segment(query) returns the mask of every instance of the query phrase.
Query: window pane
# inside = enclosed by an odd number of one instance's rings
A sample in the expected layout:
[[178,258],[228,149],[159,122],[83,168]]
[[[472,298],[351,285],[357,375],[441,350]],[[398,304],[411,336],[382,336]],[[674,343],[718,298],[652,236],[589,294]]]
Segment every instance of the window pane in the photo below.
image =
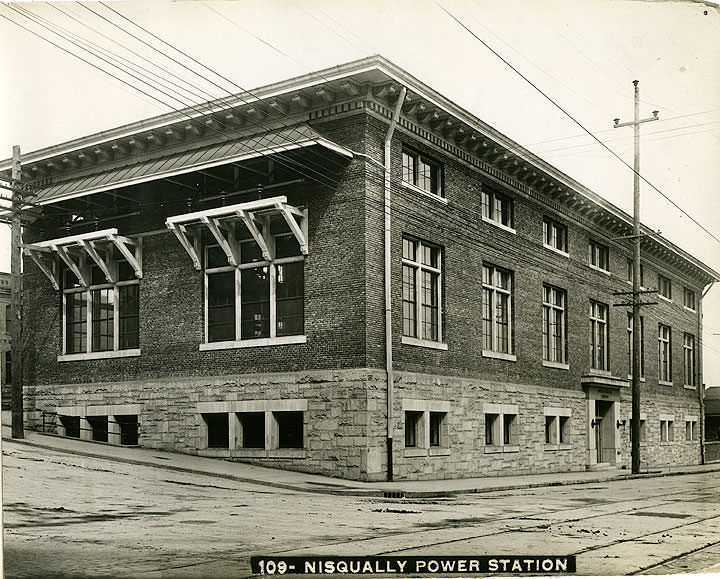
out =
[[229,448],[229,421],[227,413],[208,413],[201,415],[207,424],[207,444],[208,448]]
[[300,246],[294,235],[288,235],[286,236],[279,236],[275,238],[275,254],[276,258],[288,257],[301,255]]
[[422,415],[422,412],[416,411],[405,411],[405,447],[413,448],[418,446],[417,432],[419,420]]
[[87,342],[87,292],[78,292],[66,294],[66,353],[79,353],[86,352]]
[[304,330],[304,262],[295,262],[276,266],[277,277],[276,292],[277,335],[281,336],[302,334]]
[[269,337],[270,322],[269,267],[258,267],[241,271],[241,339],[247,339]]
[[118,287],[119,297],[119,349],[137,348],[139,344],[139,306],[138,291],[139,287],[136,283],[131,285],[123,286]]
[[422,271],[422,292],[423,324],[423,334],[423,339],[438,340],[438,315],[439,311],[438,304],[438,288],[439,276],[437,273]]
[[404,151],[402,155],[403,163],[403,175],[402,180],[408,183],[415,184],[414,171],[414,159],[411,155]]
[[235,271],[212,274],[207,275],[208,291],[208,342],[235,340]]
[[417,337],[416,318],[416,299],[415,268],[403,264],[403,334],[412,337]]
[[429,431],[430,439],[430,446],[441,446],[441,429],[443,420],[445,416],[445,413],[437,412],[429,412],[430,426],[430,433]]
[[228,266],[228,262],[227,257],[223,250],[219,246],[215,245],[213,246],[207,247],[206,253],[207,255],[207,259],[206,268],[211,268]]
[[92,300],[92,352],[114,350],[114,291],[111,287],[106,289],[94,290],[91,292]]
[[[252,241],[242,242],[240,246],[241,250],[241,263],[249,263],[255,261],[263,261],[262,251],[257,243],[258,242]],[[224,265],[227,265],[227,259],[225,259]]]
[[415,251],[416,243],[411,240],[403,238],[403,258],[413,261],[416,261]]

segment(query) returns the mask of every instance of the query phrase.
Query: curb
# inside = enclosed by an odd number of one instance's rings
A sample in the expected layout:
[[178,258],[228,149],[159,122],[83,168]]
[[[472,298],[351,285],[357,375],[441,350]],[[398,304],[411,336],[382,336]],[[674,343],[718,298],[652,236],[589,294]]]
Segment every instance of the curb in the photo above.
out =
[[145,466],[179,472],[202,475],[251,484],[309,493],[348,496],[396,498],[439,498],[465,494],[477,494],[504,491],[599,483],[695,474],[704,474],[720,471],[720,464],[699,469],[671,471],[667,472],[657,471],[635,474],[615,474],[593,479],[573,479],[509,485],[507,484],[488,487],[451,490],[419,491],[392,489],[334,488],[315,487],[255,479],[226,473],[221,473],[169,464],[109,455],[81,450],[59,448],[48,444],[20,439],[2,437],[2,440],[63,453],[112,461],[127,464]]

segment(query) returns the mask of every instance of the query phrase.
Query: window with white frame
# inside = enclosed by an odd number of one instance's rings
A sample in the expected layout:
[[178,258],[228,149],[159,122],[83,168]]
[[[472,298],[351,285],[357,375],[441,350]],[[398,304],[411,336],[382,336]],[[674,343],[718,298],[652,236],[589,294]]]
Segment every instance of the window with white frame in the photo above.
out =
[[662,419],[661,417],[660,424],[660,442],[670,442],[674,440],[674,420],[669,418]]
[[543,360],[563,364],[567,363],[567,340],[566,336],[567,328],[566,308],[567,294],[566,290],[546,284],[543,287]]
[[248,233],[246,238],[241,232],[240,239],[233,240],[237,247],[240,259],[237,267],[229,264],[225,253],[219,245],[207,245],[205,249],[206,305],[206,343],[280,338],[304,335],[304,257],[295,236],[285,233],[266,237],[272,246],[269,259],[264,256],[258,244]]
[[[484,413],[485,431],[485,443],[486,447],[497,447],[501,450],[516,450],[518,443],[518,408],[516,405],[504,404],[485,404],[483,409]],[[511,447],[506,449],[503,447]]]
[[687,386],[695,387],[696,383],[695,366],[695,336],[685,332],[684,337],[683,352],[684,350],[684,384]]
[[[628,362],[628,376],[632,376],[633,371],[634,355],[633,324],[633,313],[629,312],[627,314],[627,340]],[[645,363],[644,340],[644,319],[641,315],[640,320],[640,376],[645,377]]]
[[118,256],[106,260],[105,265],[111,272],[112,283],[108,281],[106,275],[97,264],[93,263],[83,254],[79,256],[78,266],[89,285],[85,285],[69,267],[62,270],[64,341],[64,354],[79,354],[139,349],[139,282],[128,262]]
[[663,297],[669,300],[673,299],[672,298],[672,283],[670,279],[666,277],[661,274],[658,274],[658,292],[659,296]]
[[547,247],[566,254],[568,253],[568,235],[567,226],[549,217],[545,216],[543,219],[543,244]]
[[671,352],[671,327],[662,324],[658,324],[658,377],[661,382],[672,382]]
[[509,229],[514,229],[513,199],[496,192],[488,190],[484,190],[482,194],[482,201],[483,219],[503,226]]
[[446,453],[448,445],[448,414],[451,406],[448,401],[406,399],[402,401],[404,421],[405,449],[416,449],[408,451],[408,456],[417,456],[431,454]]
[[591,239],[589,242],[589,264],[593,267],[605,271],[609,271],[609,248],[605,245],[599,243]]
[[507,354],[512,354],[513,346],[512,326],[513,318],[512,289],[513,276],[511,271],[485,263],[483,267],[483,329],[484,339],[483,348],[484,352],[491,352]]
[[402,156],[402,180],[406,183],[412,185],[432,194],[443,197],[442,176],[442,165],[436,161],[423,154],[409,148],[403,147]]
[[592,369],[607,371],[609,368],[608,342],[609,338],[608,325],[608,305],[591,299],[590,304],[590,356]]
[[[634,261],[632,258],[628,258],[627,260],[626,279],[628,283],[633,283],[634,267]],[[644,287],[644,266],[645,265],[641,264],[640,269],[640,285]]]
[[695,312],[696,308],[696,296],[694,291],[684,286],[684,307]]
[[442,314],[441,305],[442,265],[441,249],[437,246],[426,243],[413,238],[403,237],[403,244],[402,292],[403,298],[403,335],[410,338],[438,342],[442,342],[442,330],[441,326]]
[[570,408],[544,408],[545,426],[545,441],[547,445],[553,445],[568,444],[570,439],[569,436],[569,424],[571,413]]
[[697,424],[698,424],[696,419],[686,419],[685,424],[685,441],[698,441],[698,431]]

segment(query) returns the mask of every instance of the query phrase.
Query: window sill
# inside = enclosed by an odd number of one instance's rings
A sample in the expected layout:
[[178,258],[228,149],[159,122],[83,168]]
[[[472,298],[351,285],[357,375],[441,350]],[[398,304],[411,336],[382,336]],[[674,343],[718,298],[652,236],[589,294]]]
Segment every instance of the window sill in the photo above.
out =
[[402,181],[402,186],[413,191],[421,194],[434,200],[446,205],[448,204],[448,200],[441,196],[421,188],[408,182]]
[[132,349],[98,352],[86,353],[82,353],[59,355],[57,358],[57,362],[78,361],[117,358],[136,357],[141,355],[141,350],[139,349]]
[[402,343],[408,345],[424,347],[433,349],[444,350],[448,350],[448,346],[447,343],[423,339],[416,338],[407,336],[402,336]]
[[509,361],[516,362],[517,360],[517,356],[513,354],[510,354],[488,350],[482,350],[482,356],[487,358],[491,358]]
[[589,372],[590,375],[606,377],[610,377],[612,375],[611,371],[607,370],[595,369],[590,369]]
[[588,264],[590,268],[594,270],[609,276],[612,275],[610,271],[594,265],[592,264]]
[[546,451],[564,451],[571,450],[572,447],[573,446],[567,443],[562,443],[558,444],[546,443],[544,449]]
[[484,216],[482,216],[482,221],[489,224],[499,228],[509,233],[514,234],[518,232],[513,228],[491,219]]
[[658,384],[662,386],[668,386],[672,387],[674,385],[672,381],[670,381],[658,380]]
[[234,341],[229,341],[206,343],[200,344],[199,349],[201,351],[232,349],[249,348],[254,347],[299,344],[306,343],[307,339],[305,335],[298,335],[296,336],[288,336],[268,338],[262,338]]
[[[640,382],[643,383],[647,382],[646,381],[645,377],[640,376]],[[629,374],[627,377],[628,380],[632,380],[633,376]]]
[[659,298],[669,303],[673,303],[672,299],[658,293],[658,298]]
[[419,448],[412,447],[404,449],[404,457],[409,458],[441,456],[450,456],[450,449],[446,447],[441,447]]
[[683,306],[683,309],[694,314],[698,312],[696,311],[698,310],[690,308],[687,306]]
[[692,390],[696,390],[697,388],[697,387],[693,385],[689,385],[685,384],[684,387],[685,389]]
[[238,449],[216,448],[198,449],[198,456],[214,458],[262,458],[285,459],[302,459],[306,458],[306,453],[305,449],[270,449],[272,450],[260,449],[242,448]]
[[564,370],[568,370],[570,369],[570,365],[568,363],[564,363],[551,361],[543,360],[542,365],[545,367]]
[[503,445],[499,446],[493,445],[483,447],[486,454],[505,453],[516,453],[520,450],[519,446],[515,445]]
[[566,252],[544,243],[543,246],[547,249],[559,255],[569,259],[569,252]]

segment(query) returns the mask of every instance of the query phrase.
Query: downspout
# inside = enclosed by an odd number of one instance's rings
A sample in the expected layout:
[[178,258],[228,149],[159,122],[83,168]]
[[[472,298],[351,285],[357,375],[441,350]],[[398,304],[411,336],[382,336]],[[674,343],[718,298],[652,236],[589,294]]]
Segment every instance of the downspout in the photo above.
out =
[[384,277],[385,317],[385,340],[387,392],[387,481],[393,481],[393,410],[394,398],[392,336],[391,256],[391,143],[394,131],[398,121],[402,105],[405,99],[407,88],[402,87],[386,136],[384,144]]
[[697,358],[697,367],[696,371],[697,375],[697,389],[700,408],[700,415],[699,419],[700,429],[699,433],[701,456],[701,464],[705,465],[705,417],[704,394],[703,365],[703,355],[702,324],[702,301],[706,295],[713,286],[715,282],[714,280],[701,292],[701,297],[698,303],[698,335]]

